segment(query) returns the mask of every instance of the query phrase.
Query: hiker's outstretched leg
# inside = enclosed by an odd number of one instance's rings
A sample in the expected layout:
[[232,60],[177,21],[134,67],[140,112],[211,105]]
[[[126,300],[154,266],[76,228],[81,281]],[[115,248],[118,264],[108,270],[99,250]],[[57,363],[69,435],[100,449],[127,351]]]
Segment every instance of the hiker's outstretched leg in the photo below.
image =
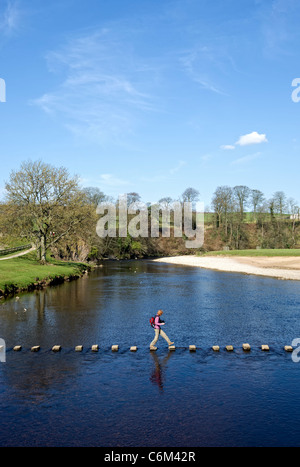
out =
[[172,343],[169,338],[166,334],[161,328],[160,331],[160,335],[167,341],[168,345],[171,345]]

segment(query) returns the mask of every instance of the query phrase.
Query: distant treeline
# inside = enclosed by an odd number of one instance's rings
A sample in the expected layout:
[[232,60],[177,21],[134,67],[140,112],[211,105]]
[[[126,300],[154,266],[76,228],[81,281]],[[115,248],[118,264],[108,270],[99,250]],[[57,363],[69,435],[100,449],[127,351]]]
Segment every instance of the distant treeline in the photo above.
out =
[[[258,247],[265,248],[293,248],[297,246],[299,232],[300,210],[299,204],[292,198],[288,198],[286,194],[282,191],[276,191],[270,199],[266,199],[263,193],[259,190],[240,185],[235,187],[223,186],[218,186],[214,193],[211,204],[212,220],[215,229],[220,233],[223,240],[230,248],[238,249],[243,248],[249,248],[249,243],[254,241]],[[250,240],[250,231],[252,238]]]
[[[163,238],[162,234],[158,238],[144,237],[119,236],[100,238],[96,232],[96,225],[99,218],[96,209],[100,202],[113,203],[118,213],[118,201],[108,196],[97,187],[81,188],[78,177],[71,177],[65,168],[58,168],[38,161],[23,163],[18,171],[12,171],[9,181],[5,185],[6,197],[0,206],[0,248],[11,247],[30,242],[36,245],[39,259],[45,263],[48,254],[56,257],[83,261],[90,260],[95,261],[105,258],[128,258],[195,253],[185,247],[185,236],[183,231],[182,238]],[[277,191],[270,199],[266,199],[261,191],[244,186],[220,186],[215,189],[210,205],[205,207],[205,238],[201,250],[215,250],[226,247],[231,249],[252,248],[298,248],[300,213],[299,204],[281,191]],[[179,203],[189,202],[193,204],[200,200],[200,192],[195,188],[189,187],[176,199],[167,196],[157,200],[157,205],[166,210],[170,210],[171,224],[172,226],[172,206],[174,202]],[[135,205],[138,213],[141,196],[135,192],[131,192],[127,194],[127,205]],[[151,203],[142,203],[148,207],[150,213]]]

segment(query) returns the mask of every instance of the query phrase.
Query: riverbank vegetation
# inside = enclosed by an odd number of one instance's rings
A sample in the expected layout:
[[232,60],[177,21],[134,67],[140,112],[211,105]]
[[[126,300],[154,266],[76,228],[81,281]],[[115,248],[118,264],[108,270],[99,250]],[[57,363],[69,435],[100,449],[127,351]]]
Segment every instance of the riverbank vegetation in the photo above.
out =
[[52,258],[47,258],[47,262],[44,264],[37,260],[35,252],[27,253],[27,255],[1,261],[0,266],[0,296],[4,296],[27,290],[32,290],[52,285],[79,278],[90,267],[85,264],[73,262],[65,262],[56,260]]
[[[82,188],[78,177],[69,175],[66,169],[38,162],[24,162],[17,171],[12,171],[10,178],[6,183],[6,196],[0,204],[0,249],[31,243],[36,247],[37,260],[42,264],[51,268],[49,261],[62,260],[88,262],[98,262],[104,259],[123,259],[182,255],[217,251],[254,250],[259,254],[260,249],[293,251],[300,248],[300,205],[281,191],[275,192],[271,199],[266,199],[262,191],[244,186],[220,186],[215,189],[210,204],[205,206],[204,221],[204,242],[200,249],[186,249],[186,239],[183,220],[181,236],[174,236],[174,203],[182,207],[184,202],[188,201],[195,204],[202,196],[196,188],[189,187],[175,199],[166,196],[157,201],[157,208],[169,210],[170,216],[170,236],[164,236],[161,214],[159,220],[159,230],[157,238],[151,235],[151,222],[149,221],[147,235],[136,237],[128,233],[124,236],[119,235],[120,206],[119,199],[115,200],[103,193],[99,187]],[[97,236],[96,227],[101,216],[96,210],[100,202],[108,203],[115,208],[117,225],[115,234],[102,237]],[[127,193],[127,204],[136,206],[136,213],[127,214],[127,226],[140,210],[141,198],[137,192]],[[150,220],[152,205],[145,200],[143,204]],[[0,270],[9,269],[4,261],[0,261]],[[19,264],[23,269],[26,260],[19,259]],[[195,211],[192,223],[195,227]]]

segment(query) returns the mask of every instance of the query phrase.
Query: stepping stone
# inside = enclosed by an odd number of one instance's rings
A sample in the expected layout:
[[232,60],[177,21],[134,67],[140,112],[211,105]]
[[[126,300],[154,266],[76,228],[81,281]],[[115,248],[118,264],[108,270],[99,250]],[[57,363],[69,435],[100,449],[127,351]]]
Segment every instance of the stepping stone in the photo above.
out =
[[196,351],[196,345],[189,345],[189,350],[192,351]]
[[213,346],[212,347],[213,350],[218,352],[220,349],[220,347],[215,345]]
[[251,349],[250,345],[248,343],[244,343],[246,344],[242,344],[244,345],[242,346],[244,351],[250,351]]
[[137,350],[137,346],[131,346],[130,349],[131,352],[136,352]]
[[31,351],[34,352],[36,352],[40,350],[40,346],[33,346],[32,348],[31,346]]
[[13,350],[15,351],[19,351],[23,348],[22,347],[21,345],[17,345],[13,347]]
[[233,351],[233,346],[231,345],[227,345],[226,348],[227,351]]
[[83,350],[83,346],[82,345],[78,345],[75,347],[75,351],[77,352],[81,352]]
[[264,351],[269,351],[269,346],[267,345],[261,345],[261,349]]
[[118,351],[119,347],[118,345],[112,345],[111,350],[114,351]]
[[97,352],[99,350],[99,346],[96,344],[97,345],[92,345],[92,350],[93,352]]
[[57,352],[61,350],[61,346],[59,345],[55,345],[52,347],[52,351]]
[[284,350],[288,352],[292,352],[293,351],[293,347],[291,346],[286,345],[284,348]]

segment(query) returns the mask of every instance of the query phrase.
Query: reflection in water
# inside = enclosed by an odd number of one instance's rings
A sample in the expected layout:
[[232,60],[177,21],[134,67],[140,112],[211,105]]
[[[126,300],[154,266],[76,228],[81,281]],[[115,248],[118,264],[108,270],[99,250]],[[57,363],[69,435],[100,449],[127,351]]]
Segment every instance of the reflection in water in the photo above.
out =
[[46,290],[42,290],[37,293],[34,294],[35,298],[35,305],[39,315],[41,318],[44,314],[46,302]]
[[170,357],[173,352],[171,351],[170,350],[164,358],[159,358],[155,351],[150,351],[151,355],[154,361],[154,367],[151,374],[150,379],[151,382],[155,385],[157,385],[160,391],[163,392],[164,388],[165,372],[167,365],[167,363]]
[[239,346],[245,341],[256,346],[266,342],[270,345],[284,345],[293,341],[300,317],[300,297],[299,284],[292,281],[280,281],[273,279],[222,273],[193,268],[166,265],[149,261],[107,262],[104,266],[78,280],[28,294],[20,294],[20,300],[11,299],[1,300],[0,307],[1,338],[5,339],[8,348],[18,345],[25,347],[39,345],[43,348],[50,348],[57,343],[64,348],[73,348],[81,343],[85,348],[97,343],[103,348],[110,348],[113,343],[126,348],[136,343],[140,348],[147,348],[153,337],[153,331],[149,324],[149,319],[160,307],[168,312],[168,335],[175,336],[178,347],[187,346],[192,342],[202,347],[209,347],[214,344],[224,345],[230,342]]

